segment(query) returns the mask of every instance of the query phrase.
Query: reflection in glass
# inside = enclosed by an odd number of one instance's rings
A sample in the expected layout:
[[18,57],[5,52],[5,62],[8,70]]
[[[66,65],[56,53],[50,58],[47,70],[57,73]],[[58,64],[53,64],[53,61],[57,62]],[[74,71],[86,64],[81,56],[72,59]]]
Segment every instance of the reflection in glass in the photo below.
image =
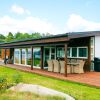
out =
[[63,48],[60,47],[58,48],[57,49],[57,57],[62,58],[63,58],[65,54],[64,53],[64,48],[62,47]]
[[45,67],[48,66],[47,61],[48,60],[50,59],[50,48],[45,48],[44,53],[45,57],[44,55],[44,65]]
[[20,49],[15,49],[14,54],[15,63],[19,64],[20,62],[19,63],[20,58],[19,60],[20,56]]
[[87,48],[79,48],[79,57],[87,57]]
[[34,66],[36,67],[40,67],[41,65],[41,54],[40,53],[41,49],[39,48],[34,48],[33,51],[34,59],[33,57]]
[[31,65],[31,48],[28,48],[27,53],[27,65]]
[[72,51],[72,57],[77,57],[77,48],[76,47],[74,48],[73,46]]
[[23,49],[22,50],[22,57],[21,61],[22,59],[22,64],[25,64],[25,51],[27,50]]
[[67,51],[67,56],[70,57],[72,56],[70,54],[71,48],[68,48]]

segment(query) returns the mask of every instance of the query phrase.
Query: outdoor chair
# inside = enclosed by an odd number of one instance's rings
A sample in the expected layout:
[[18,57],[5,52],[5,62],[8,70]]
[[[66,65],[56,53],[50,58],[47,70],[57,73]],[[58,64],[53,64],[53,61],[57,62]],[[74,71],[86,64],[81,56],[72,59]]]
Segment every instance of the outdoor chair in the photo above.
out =
[[77,63],[77,59],[71,59],[71,63]]
[[67,59],[67,63],[70,63],[72,61],[69,59]]
[[73,73],[84,73],[84,69],[83,68],[85,63],[86,62],[82,60],[78,60],[78,63],[80,63],[74,66],[73,67]]
[[60,72],[60,65],[58,60],[53,60],[54,68],[54,72]]
[[[61,69],[60,68],[60,73],[63,73],[64,75],[65,71],[65,61],[60,61],[60,65]],[[67,65],[67,73],[71,73],[70,67],[71,69],[70,65]]]
[[47,61],[48,65],[48,71],[53,71],[54,66],[53,65],[53,61],[51,60],[49,60]]

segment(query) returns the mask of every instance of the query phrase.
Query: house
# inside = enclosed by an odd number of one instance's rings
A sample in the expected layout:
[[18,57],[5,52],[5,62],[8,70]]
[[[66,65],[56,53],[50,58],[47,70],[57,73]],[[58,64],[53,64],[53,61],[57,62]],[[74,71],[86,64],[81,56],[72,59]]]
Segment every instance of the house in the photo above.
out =
[[[11,63],[19,65],[24,65],[28,67],[30,67],[30,69],[38,68],[39,69],[47,69],[48,67],[47,61],[50,59],[60,59],[65,60],[65,70],[67,67],[67,59],[80,59],[85,60],[84,71],[94,71],[94,65],[93,60],[94,62],[94,57],[100,57],[100,50],[99,52],[100,44],[100,31],[90,31],[86,32],[76,32],[68,33],[57,35],[50,36],[48,37],[44,37],[36,39],[28,39],[24,40],[16,41],[5,43],[1,43],[0,46],[1,52],[0,57],[5,60],[5,64],[7,63],[6,60],[7,59],[9,59],[13,61],[8,63]],[[67,72],[65,72],[65,75],[67,75]],[[8,52],[10,53],[7,53]]]

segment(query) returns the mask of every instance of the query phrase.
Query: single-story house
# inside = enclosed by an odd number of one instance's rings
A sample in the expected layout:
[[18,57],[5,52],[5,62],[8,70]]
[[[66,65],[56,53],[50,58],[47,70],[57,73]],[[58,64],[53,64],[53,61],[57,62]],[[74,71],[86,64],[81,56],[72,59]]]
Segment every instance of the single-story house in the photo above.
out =
[[[1,43],[0,46],[1,51],[0,52],[0,58],[4,60],[6,65],[6,63],[11,63],[19,65],[24,65],[28,67],[30,67],[30,69],[38,68],[39,69],[43,69],[47,70],[48,68],[48,60],[60,60],[65,61],[65,68],[64,66],[65,71],[65,75],[67,75],[67,70],[66,72],[68,65],[68,59],[72,60],[73,59],[79,60],[78,59],[86,61],[83,68],[84,72],[87,71],[94,71],[94,64],[93,62],[95,57],[100,57],[100,49],[99,51],[100,45],[100,31],[89,31],[87,32],[74,32],[57,35],[56,35],[45,37],[40,38],[36,39],[29,39],[17,41],[9,42],[5,43]],[[10,62],[9,60],[10,58]]]

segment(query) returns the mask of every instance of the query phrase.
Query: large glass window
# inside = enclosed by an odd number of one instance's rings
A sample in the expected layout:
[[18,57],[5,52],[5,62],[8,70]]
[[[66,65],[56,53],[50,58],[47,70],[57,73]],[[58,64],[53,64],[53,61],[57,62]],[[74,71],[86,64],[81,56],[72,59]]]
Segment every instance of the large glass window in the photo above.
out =
[[71,48],[68,48],[67,51],[67,56],[70,57],[71,57]]
[[44,67],[48,66],[47,61],[48,60],[50,59],[50,48],[44,48]]
[[87,48],[79,48],[79,57],[87,57]]
[[51,48],[51,59],[55,59],[55,48]]
[[45,48],[44,49],[44,67],[47,67],[48,66],[47,62],[49,59],[53,59],[54,60],[56,58],[55,49],[56,51],[55,47],[47,47]]
[[41,65],[41,54],[40,53],[41,49],[39,48],[34,48],[33,51],[34,59],[33,57],[34,66],[36,67],[40,67]]
[[65,53],[64,52],[64,47],[61,47],[57,48],[57,57],[61,57],[59,58],[64,57]]
[[88,57],[88,48],[86,47],[69,47],[67,50],[67,56],[70,57],[74,57],[72,58],[76,57],[74,58],[79,58],[83,57],[84,58]]
[[21,63],[25,65],[25,60],[26,60],[25,56],[26,52],[26,49],[22,49],[21,55],[22,53],[22,57],[21,61],[22,59]]
[[27,51],[27,65],[31,65],[31,60],[32,62],[31,55],[31,48],[28,48]]
[[72,48],[72,57],[77,57],[77,48],[75,47],[76,48]]
[[18,64],[20,63],[20,49],[15,49],[14,52],[14,62]]

